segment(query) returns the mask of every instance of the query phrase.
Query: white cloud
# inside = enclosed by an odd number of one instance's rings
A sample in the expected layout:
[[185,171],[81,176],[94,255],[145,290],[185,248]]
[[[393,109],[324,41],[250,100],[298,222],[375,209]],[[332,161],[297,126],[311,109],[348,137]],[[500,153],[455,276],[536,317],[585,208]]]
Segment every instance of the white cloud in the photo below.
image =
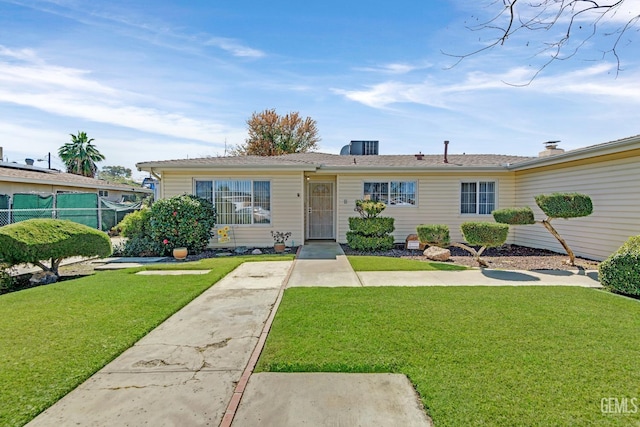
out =
[[394,63],[384,64],[374,67],[360,67],[355,69],[359,71],[374,72],[399,75],[402,74],[407,74],[414,71],[426,69],[431,67],[431,63],[423,62],[415,64],[403,63]]
[[416,83],[407,83],[399,81],[386,81],[362,89],[350,90],[333,88],[333,92],[352,100],[374,108],[386,108],[395,103],[410,103],[442,108],[452,108],[452,103],[461,101],[452,95],[461,95],[466,99],[473,93],[495,90],[501,91],[514,90],[552,94],[575,94],[583,96],[603,96],[619,99],[634,103],[640,103],[640,88],[637,84],[637,73],[615,79],[609,74],[616,66],[609,64],[599,64],[594,66],[558,75],[539,77],[534,80],[525,88],[516,88],[510,85],[526,85],[530,79],[530,70],[521,67],[513,68],[503,73],[497,74],[482,72],[469,72],[461,83],[449,84],[437,84],[431,79]]
[[92,79],[89,71],[46,64],[29,51],[13,51],[3,47],[0,51],[0,102],[26,106],[59,115],[79,118],[91,121],[127,127],[141,131],[181,138],[207,142],[220,141],[230,135],[236,136],[240,131],[219,123],[189,117],[183,114],[165,111],[145,105],[139,105],[135,101],[144,97],[139,94],[131,93],[114,88]]
[[204,43],[205,45],[214,46],[224,50],[230,53],[234,56],[240,57],[257,58],[265,57],[265,53],[259,50],[248,47],[243,45],[236,40],[228,38],[217,37],[213,37]]

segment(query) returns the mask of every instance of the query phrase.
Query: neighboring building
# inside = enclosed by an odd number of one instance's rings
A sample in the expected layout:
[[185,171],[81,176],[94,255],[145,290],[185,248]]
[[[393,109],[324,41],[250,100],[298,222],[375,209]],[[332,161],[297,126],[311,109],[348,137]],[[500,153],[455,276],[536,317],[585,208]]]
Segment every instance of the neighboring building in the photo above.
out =
[[115,202],[126,201],[138,195],[145,196],[154,192],[150,189],[121,184],[112,183],[102,180],[67,173],[56,170],[37,167],[32,165],[0,162],[0,194],[11,196],[17,193],[38,193],[55,194],[69,192],[84,192],[97,193],[101,198]]
[[[160,180],[159,197],[164,198],[186,193],[199,195],[212,201],[217,209],[219,226],[231,226],[233,245],[270,246],[273,242],[269,231],[292,231],[292,240],[298,244],[309,240],[326,239],[345,243],[349,217],[354,215],[355,199],[383,200],[388,206],[382,215],[395,217],[395,242],[403,242],[407,235],[414,233],[417,224],[448,224],[454,241],[462,241],[458,226],[465,221],[492,221],[491,210],[516,206],[532,206],[538,220],[545,218],[532,197],[537,194],[556,192],[582,192],[592,197],[595,212],[589,217],[554,221],[554,225],[565,238],[577,255],[602,260],[620,246],[629,236],[640,234],[640,138],[637,136],[566,152],[551,142],[538,158],[503,155],[448,155],[446,146],[442,155],[378,155],[377,141],[353,141],[338,154],[304,153],[270,157],[248,156],[159,161],[138,163],[137,167]],[[541,225],[512,226],[508,242],[527,246],[546,248],[562,252],[560,245]],[[227,241],[213,246],[230,246]]]

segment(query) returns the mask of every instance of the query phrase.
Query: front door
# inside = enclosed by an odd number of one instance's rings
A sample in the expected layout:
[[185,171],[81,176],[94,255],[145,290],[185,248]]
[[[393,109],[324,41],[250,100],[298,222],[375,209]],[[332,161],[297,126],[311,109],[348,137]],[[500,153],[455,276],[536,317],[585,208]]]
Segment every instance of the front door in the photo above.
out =
[[308,203],[307,236],[308,239],[335,239],[334,228],[334,201],[333,188],[334,184],[329,182],[308,182]]

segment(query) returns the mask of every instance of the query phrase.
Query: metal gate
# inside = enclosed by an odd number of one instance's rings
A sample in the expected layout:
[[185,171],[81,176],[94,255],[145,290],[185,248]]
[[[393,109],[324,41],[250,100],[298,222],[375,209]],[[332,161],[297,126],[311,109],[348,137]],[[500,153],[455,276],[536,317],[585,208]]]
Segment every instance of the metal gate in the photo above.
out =
[[308,203],[307,236],[308,239],[335,239],[334,226],[334,200],[333,183],[325,182],[308,182]]

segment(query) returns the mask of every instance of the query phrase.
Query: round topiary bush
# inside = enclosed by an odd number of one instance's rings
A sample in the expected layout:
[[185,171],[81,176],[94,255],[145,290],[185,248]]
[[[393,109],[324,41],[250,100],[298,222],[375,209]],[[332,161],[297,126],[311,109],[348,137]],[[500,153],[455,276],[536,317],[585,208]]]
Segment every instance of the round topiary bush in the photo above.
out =
[[216,223],[215,209],[211,202],[203,198],[191,195],[182,195],[156,201],[151,208],[150,219],[151,236],[153,240],[162,244],[164,249],[162,255],[169,255],[174,247],[187,247],[190,253],[198,253],[205,249],[211,237],[211,232]]
[[591,215],[593,211],[593,205],[591,199],[588,195],[576,193],[554,193],[552,194],[543,194],[535,196],[535,201],[545,214],[551,218],[577,218]]
[[493,211],[492,214],[496,222],[499,223],[513,225],[527,225],[535,223],[534,213],[530,207],[526,207],[522,208],[508,208],[496,210]]
[[503,245],[506,240],[508,235],[509,227],[507,224],[503,224],[487,222],[464,222],[460,227],[462,233],[466,241],[470,244],[475,246],[492,247],[497,247]]
[[599,265],[599,280],[604,287],[614,292],[629,295],[640,296],[640,236],[632,236],[621,247],[608,258]]
[[417,232],[420,242],[424,244],[433,245],[445,248],[450,245],[450,233],[448,225],[438,224],[421,224],[416,227]]

